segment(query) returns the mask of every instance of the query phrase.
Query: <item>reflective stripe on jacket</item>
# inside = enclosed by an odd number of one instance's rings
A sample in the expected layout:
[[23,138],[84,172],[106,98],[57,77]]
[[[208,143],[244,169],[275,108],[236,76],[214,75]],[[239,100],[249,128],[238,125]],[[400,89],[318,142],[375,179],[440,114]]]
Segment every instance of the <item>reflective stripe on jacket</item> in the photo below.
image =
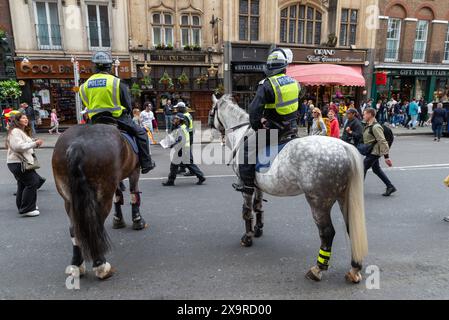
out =
[[275,102],[272,104],[266,104],[264,109],[276,109],[276,112],[280,115],[287,115],[297,111],[299,106],[298,99],[299,95],[299,91],[298,83],[293,79],[289,77],[284,74],[280,74],[267,78],[270,82],[274,92],[275,96]]

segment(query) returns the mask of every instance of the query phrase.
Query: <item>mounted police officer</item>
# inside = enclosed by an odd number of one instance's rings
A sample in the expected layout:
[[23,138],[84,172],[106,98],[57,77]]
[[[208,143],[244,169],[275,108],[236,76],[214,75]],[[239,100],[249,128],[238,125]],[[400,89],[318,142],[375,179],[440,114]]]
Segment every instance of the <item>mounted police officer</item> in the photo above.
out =
[[95,124],[100,117],[112,117],[117,123],[119,129],[125,131],[132,136],[136,138],[137,145],[139,150],[139,159],[142,172],[144,174],[154,169],[155,164],[150,155],[148,137],[144,129],[134,124],[130,116],[131,112],[131,101],[128,86],[121,82],[119,78],[115,77],[109,73],[112,69],[113,60],[108,52],[97,51],[93,56],[92,61],[96,66],[96,74],[92,75],[80,88],[80,95],[84,105],[86,106],[89,119]]
[[[251,126],[256,132],[260,129],[277,130],[278,134],[278,144],[283,144],[297,137],[297,117],[301,88],[297,81],[286,75],[286,69],[289,63],[291,63],[293,55],[290,49],[275,48],[270,54],[267,60],[266,73],[267,78],[260,82],[255,97],[249,107],[249,113]],[[240,180],[238,184],[233,184],[233,187],[238,191],[252,194],[254,190],[255,170],[256,164],[246,163],[239,164],[239,172]],[[249,145],[245,150],[245,159],[247,159],[249,154],[255,151],[256,147]],[[271,144],[268,138],[267,144]]]

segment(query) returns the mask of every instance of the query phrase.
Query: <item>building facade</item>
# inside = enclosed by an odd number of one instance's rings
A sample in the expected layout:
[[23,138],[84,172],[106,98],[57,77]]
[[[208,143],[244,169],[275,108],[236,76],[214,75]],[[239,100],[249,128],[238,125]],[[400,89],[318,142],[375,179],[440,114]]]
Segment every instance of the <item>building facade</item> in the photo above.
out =
[[13,58],[14,52],[13,33],[8,0],[0,0],[0,80],[11,79],[15,79],[15,71]]
[[132,61],[132,75],[135,88],[142,90],[141,96],[136,98],[141,104],[149,100],[157,109],[156,114],[160,123],[164,125],[162,109],[169,98],[173,104],[181,100],[185,102],[194,115],[195,119],[206,123],[211,104],[211,96],[217,90],[222,90],[221,85],[223,81],[223,12],[224,6],[223,1],[215,0],[211,1],[201,0],[130,0],[129,24],[130,36],[130,53]]
[[307,97],[321,105],[337,98],[344,98],[350,100],[361,100],[365,98],[371,86],[373,67],[371,63],[376,33],[376,17],[377,0],[363,0],[359,1],[343,0],[223,0],[227,8],[224,13],[225,85],[228,92],[233,92],[242,107],[247,107],[255,92],[258,82],[264,78],[264,67],[269,51],[275,47],[284,47],[292,49],[294,55],[293,64],[322,64],[329,63],[350,66],[357,70],[368,80],[365,88],[327,86],[307,87]]
[[25,1],[9,0],[14,35],[16,56],[15,61],[17,79],[24,81],[24,93],[21,99],[31,104],[40,111],[44,126],[49,124],[48,115],[52,108],[57,110],[63,124],[76,123],[78,115],[76,110],[80,108],[79,98],[76,93],[75,71],[77,69],[81,83],[94,72],[93,66],[90,61],[94,51],[101,50],[111,52],[113,57],[117,61],[116,72],[124,81],[131,79],[131,69],[128,45],[128,0],[122,0],[31,0]]
[[423,98],[427,101],[449,101],[449,1],[426,1],[412,0],[408,1],[394,0],[380,0],[380,7],[381,11],[379,18],[380,27],[377,32],[375,62],[375,72],[372,93],[374,99],[394,97],[397,101]]

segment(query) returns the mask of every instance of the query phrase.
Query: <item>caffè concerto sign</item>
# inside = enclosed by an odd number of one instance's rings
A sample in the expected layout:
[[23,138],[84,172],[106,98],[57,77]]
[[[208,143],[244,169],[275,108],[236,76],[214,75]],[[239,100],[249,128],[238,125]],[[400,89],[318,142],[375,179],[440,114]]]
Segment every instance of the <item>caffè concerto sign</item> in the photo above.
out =
[[293,63],[299,63],[303,64],[308,63],[313,64],[326,63],[337,64],[360,65],[364,64],[366,60],[366,51],[362,50],[345,50],[329,48],[292,48],[293,56]]
[[[23,63],[20,61],[16,61],[16,71],[18,79],[70,79],[74,77],[73,65],[72,65],[71,61],[59,61],[33,60],[28,63]],[[88,78],[95,73],[95,66],[89,61],[79,61],[80,78]],[[130,62],[122,61],[119,70],[119,77],[123,79],[130,79],[131,73]]]

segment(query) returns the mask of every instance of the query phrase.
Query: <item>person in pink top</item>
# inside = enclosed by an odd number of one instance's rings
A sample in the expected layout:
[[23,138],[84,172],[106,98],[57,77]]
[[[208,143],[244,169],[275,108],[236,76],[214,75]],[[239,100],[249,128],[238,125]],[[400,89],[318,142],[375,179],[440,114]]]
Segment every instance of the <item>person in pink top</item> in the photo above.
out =
[[330,136],[339,139],[340,137],[340,129],[338,120],[335,116],[335,111],[331,109],[328,113],[328,117],[330,122]]
[[52,135],[55,130],[57,134],[60,134],[59,129],[59,120],[57,116],[56,109],[52,109],[51,116],[51,124],[52,128],[49,131],[50,135],[51,133]]

